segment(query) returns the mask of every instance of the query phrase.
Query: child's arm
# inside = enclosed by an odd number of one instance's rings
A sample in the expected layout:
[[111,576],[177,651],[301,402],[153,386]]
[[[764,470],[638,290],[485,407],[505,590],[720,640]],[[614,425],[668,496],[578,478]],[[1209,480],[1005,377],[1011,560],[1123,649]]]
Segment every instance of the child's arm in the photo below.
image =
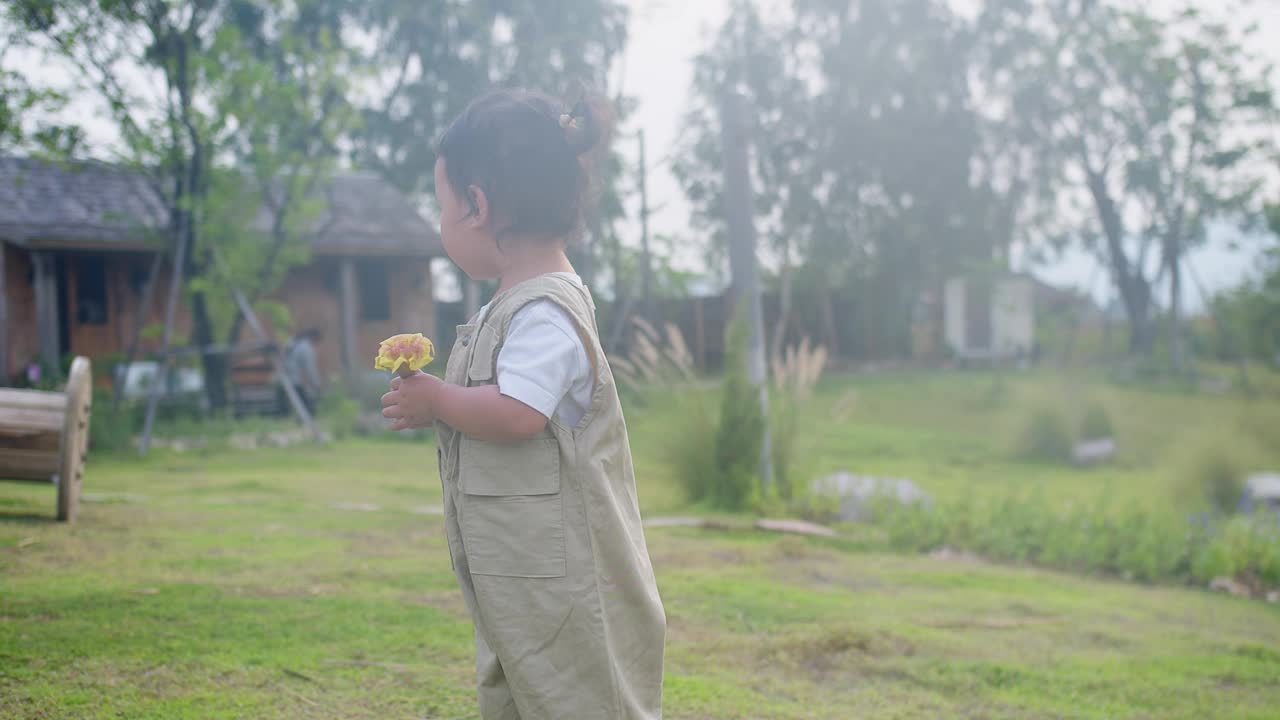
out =
[[403,379],[393,378],[391,391],[382,397],[384,417],[394,420],[393,431],[427,426],[437,418],[469,437],[484,441],[513,442],[528,439],[542,431],[548,421],[546,416],[522,402],[501,394],[497,385],[465,387],[448,384],[433,376],[421,373]]

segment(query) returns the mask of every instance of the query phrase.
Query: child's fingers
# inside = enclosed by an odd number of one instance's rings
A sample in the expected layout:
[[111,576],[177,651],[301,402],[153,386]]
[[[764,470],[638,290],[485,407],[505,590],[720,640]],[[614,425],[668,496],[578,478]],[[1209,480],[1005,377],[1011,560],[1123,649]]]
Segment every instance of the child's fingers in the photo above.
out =
[[399,404],[399,392],[394,390],[387,393],[382,396],[381,401],[383,408]]
[[408,421],[403,419],[395,421],[390,427],[390,431],[400,431],[408,429],[411,427]]
[[398,405],[385,406],[382,412],[383,417],[387,419],[398,420],[404,418],[405,416],[403,409]]
[[398,391],[400,388],[402,380],[402,377],[398,375],[394,375],[390,382],[390,386],[392,391]]

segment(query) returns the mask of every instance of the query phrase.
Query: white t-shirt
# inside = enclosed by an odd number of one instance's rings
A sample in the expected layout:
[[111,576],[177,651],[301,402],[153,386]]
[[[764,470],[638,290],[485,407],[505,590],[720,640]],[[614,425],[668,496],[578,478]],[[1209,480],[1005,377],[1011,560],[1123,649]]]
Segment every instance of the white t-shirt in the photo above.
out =
[[[567,427],[574,428],[589,409],[594,383],[594,379],[588,355],[574,322],[564,309],[553,301],[545,299],[531,302],[516,312],[509,324],[506,337],[496,362],[497,383],[500,393],[524,403],[550,419],[554,417]],[[575,273],[554,273],[582,286],[582,281]],[[487,314],[490,305],[484,305],[479,314],[480,323]]]

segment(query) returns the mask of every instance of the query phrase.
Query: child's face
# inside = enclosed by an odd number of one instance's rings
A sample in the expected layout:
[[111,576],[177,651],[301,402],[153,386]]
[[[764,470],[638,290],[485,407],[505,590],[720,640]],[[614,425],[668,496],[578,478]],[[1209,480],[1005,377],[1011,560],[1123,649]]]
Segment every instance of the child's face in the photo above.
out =
[[437,201],[441,215],[441,239],[447,255],[472,279],[486,280],[498,277],[500,270],[500,256],[489,220],[487,200],[479,188],[472,188],[477,211],[473,212],[467,198],[456,194],[446,174],[444,157],[439,157],[435,166],[435,188]]

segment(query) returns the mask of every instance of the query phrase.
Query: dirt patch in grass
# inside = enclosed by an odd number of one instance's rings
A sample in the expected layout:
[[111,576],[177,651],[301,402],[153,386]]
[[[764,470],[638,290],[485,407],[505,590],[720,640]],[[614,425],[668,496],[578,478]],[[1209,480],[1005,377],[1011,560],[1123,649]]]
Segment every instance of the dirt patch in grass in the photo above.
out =
[[757,659],[762,666],[789,668],[801,672],[815,682],[829,682],[840,677],[847,677],[849,671],[866,665],[914,655],[916,651],[915,645],[906,638],[884,631],[844,626],[823,628],[802,634],[792,634],[767,640],[759,644]]

